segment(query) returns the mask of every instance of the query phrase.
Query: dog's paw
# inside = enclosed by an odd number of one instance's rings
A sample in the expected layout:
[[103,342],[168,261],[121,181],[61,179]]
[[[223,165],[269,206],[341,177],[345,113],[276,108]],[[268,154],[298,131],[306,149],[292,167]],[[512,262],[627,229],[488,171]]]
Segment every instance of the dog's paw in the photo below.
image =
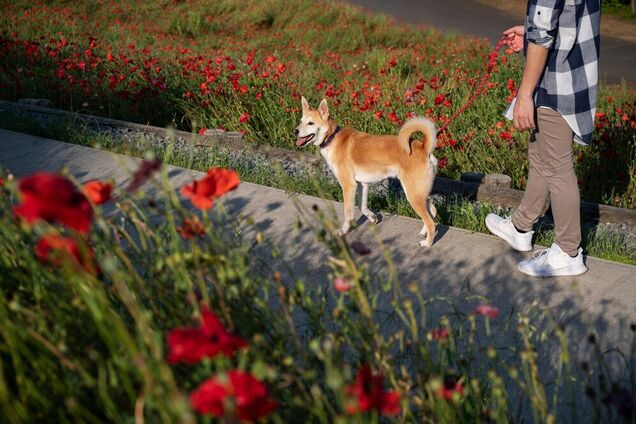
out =
[[366,217],[371,223],[376,224],[379,222],[379,221],[376,215],[371,213],[372,214],[365,215]]
[[431,247],[433,243],[433,237],[427,237],[426,239],[419,242],[419,245],[423,247]]
[[336,237],[341,237],[345,235],[349,232],[349,231],[348,227],[347,229],[342,228],[334,231],[333,234]]
[[427,235],[427,229],[425,228],[423,228],[419,233],[418,235],[421,237],[423,237]]

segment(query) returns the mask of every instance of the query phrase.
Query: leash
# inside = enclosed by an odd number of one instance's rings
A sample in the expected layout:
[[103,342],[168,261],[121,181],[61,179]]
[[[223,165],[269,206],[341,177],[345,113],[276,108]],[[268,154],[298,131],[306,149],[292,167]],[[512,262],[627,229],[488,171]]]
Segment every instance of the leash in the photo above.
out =
[[488,56],[488,63],[486,68],[486,72],[482,75],[481,79],[471,97],[467,100],[466,104],[456,111],[436,133],[440,134],[448,129],[446,128],[462,113],[470,106],[483,91],[484,87],[489,79],[493,68],[496,63],[499,52],[501,48],[509,38],[507,36],[503,36],[498,42]]

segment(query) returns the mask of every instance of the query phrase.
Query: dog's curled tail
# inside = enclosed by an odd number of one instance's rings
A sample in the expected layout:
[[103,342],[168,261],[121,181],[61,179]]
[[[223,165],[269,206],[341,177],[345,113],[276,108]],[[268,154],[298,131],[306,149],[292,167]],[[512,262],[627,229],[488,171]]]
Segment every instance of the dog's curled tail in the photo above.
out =
[[416,132],[421,132],[424,134],[424,138],[423,142],[426,153],[429,155],[433,152],[436,146],[437,137],[437,130],[435,124],[430,119],[422,117],[415,117],[406,121],[398,132],[398,141],[401,147],[409,154],[411,153],[410,136]]

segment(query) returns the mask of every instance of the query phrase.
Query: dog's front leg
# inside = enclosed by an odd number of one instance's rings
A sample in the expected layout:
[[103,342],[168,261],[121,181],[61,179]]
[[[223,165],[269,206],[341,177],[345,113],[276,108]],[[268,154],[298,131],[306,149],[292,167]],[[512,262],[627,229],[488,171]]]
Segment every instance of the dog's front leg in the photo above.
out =
[[377,218],[375,214],[370,210],[369,210],[367,206],[368,194],[369,185],[365,183],[361,183],[362,187],[361,204],[361,210],[362,214],[366,216],[369,221],[373,223],[377,223]]
[[336,232],[337,235],[342,235],[347,234],[351,226],[351,223],[354,217],[354,208],[356,189],[356,183],[354,180],[353,182],[341,183],[342,188],[343,192],[344,214],[344,222],[341,229]]

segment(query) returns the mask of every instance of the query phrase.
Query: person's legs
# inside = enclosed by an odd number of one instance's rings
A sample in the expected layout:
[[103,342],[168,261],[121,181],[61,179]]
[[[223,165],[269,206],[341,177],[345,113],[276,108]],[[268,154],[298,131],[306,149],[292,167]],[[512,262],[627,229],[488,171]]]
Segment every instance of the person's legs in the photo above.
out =
[[[532,188],[540,194],[535,196],[536,205],[526,208],[538,217],[544,204],[545,198],[540,196],[547,186],[550,197],[552,213],[554,218],[556,233],[555,242],[564,252],[571,256],[576,256],[581,240],[580,215],[580,197],[577,180],[574,169],[572,147],[573,131],[558,112],[548,108],[538,108],[537,113],[537,138],[536,145],[540,162],[539,168],[542,174],[540,178],[535,178],[538,187]],[[518,223],[513,216],[513,223]]]
[[[583,258],[582,251],[579,247],[581,240],[580,217],[580,200],[577,182],[573,166],[572,149],[573,132],[567,123],[557,111],[540,107],[537,111],[537,129],[535,147],[537,155],[533,158],[535,167],[540,173],[540,177],[532,179],[534,183],[546,181],[556,229],[555,243],[548,249],[536,252],[531,259],[518,263],[518,269],[523,273],[534,276],[546,277],[579,275],[587,271]],[[532,189],[539,187],[538,194],[533,197],[538,204],[524,206],[513,218],[528,222],[534,222],[540,213],[545,197],[540,196],[546,186],[542,184],[535,184]],[[528,198],[532,200],[532,193]]]
[[537,122],[538,130],[534,131],[531,137],[528,148],[529,173],[526,188],[521,203],[516,209],[511,218],[516,229],[523,231],[531,231],[534,224],[540,216],[549,193],[549,183],[544,175],[543,166],[544,160],[541,156],[540,144],[544,144],[549,141],[545,140],[546,131],[541,131],[540,128],[543,123],[539,123],[539,117],[537,117]]
[[539,219],[549,194],[556,228],[556,243],[562,251],[573,257],[577,255],[581,240],[580,219],[580,201],[577,181],[573,166],[572,149],[573,132],[567,123],[558,112],[547,108],[537,108],[537,128],[529,145],[529,173],[527,186],[520,204],[510,219],[505,219],[491,213],[486,219],[486,224],[490,231],[507,241],[514,248],[521,251],[531,250],[532,225]]
[[511,217],[503,218],[495,214],[489,214],[486,218],[486,226],[491,232],[504,240],[517,251],[532,251],[533,224],[538,220],[549,193],[548,180],[544,177],[542,167],[543,163],[538,138],[543,137],[544,132],[534,131],[532,135],[528,148],[529,172],[527,185],[521,202],[514,212]]

